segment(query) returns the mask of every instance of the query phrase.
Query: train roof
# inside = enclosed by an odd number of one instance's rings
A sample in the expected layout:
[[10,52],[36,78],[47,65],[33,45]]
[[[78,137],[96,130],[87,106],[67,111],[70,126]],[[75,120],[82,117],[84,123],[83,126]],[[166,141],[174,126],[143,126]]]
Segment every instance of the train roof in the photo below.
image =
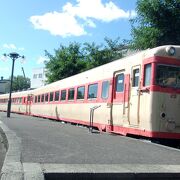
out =
[[[160,46],[152,49],[148,49],[141,51],[136,52],[130,55],[120,59],[118,59],[114,61],[97,67],[83,72],[66,78],[52,83],[42,87],[38,88],[38,92],[39,91],[46,89],[51,89],[51,88],[59,86],[61,84],[63,84],[64,87],[68,81],[68,87],[71,83],[72,86],[76,85],[73,83],[75,83],[74,81],[78,81],[78,83],[81,83],[81,81],[86,82],[86,81],[89,82],[88,77],[93,75],[91,73],[96,74],[97,72],[97,76],[101,76],[100,72],[107,71],[108,71],[110,66],[113,67],[111,66],[117,67],[117,71],[119,69],[119,65],[118,67],[119,61],[123,61],[120,63],[122,64],[126,63],[127,67],[131,67],[133,61],[131,60],[134,59],[140,59],[141,62],[143,58],[144,59],[149,58],[155,56],[164,56],[168,57],[170,56],[176,58],[180,58],[180,46],[170,45],[166,45],[164,46]],[[172,56],[167,53],[167,49],[172,48],[170,47],[174,47],[176,50],[176,54],[173,56]],[[73,81],[70,83],[69,82],[69,81]],[[96,77],[97,79],[100,77]],[[35,89],[34,91],[36,91]],[[92,80],[93,82],[93,79]]]
[[[145,50],[145,58],[151,57],[154,56],[161,56],[165,57],[178,58],[179,60],[180,56],[180,44],[179,46],[177,45],[163,45],[165,46],[161,46],[151,49],[149,49]],[[172,50],[173,52],[174,50],[174,54],[170,54],[173,53]]]
[[[102,72],[107,71],[109,71],[109,67],[114,67],[114,68],[116,72],[116,67],[118,71],[119,69],[119,63],[121,60],[121,67],[123,67],[126,63],[126,68],[130,68],[132,65],[132,63],[138,63],[135,61],[131,61],[138,58],[140,62],[143,59],[149,58],[155,56],[163,56],[167,57],[180,58],[180,46],[170,45],[164,45],[166,46],[162,46],[151,49],[147,49],[142,51],[136,52],[135,53],[120,59],[114,61],[97,67],[83,72],[66,78],[52,83],[33,90],[26,91],[22,92],[17,92],[16,94],[18,97],[18,94],[32,94],[37,92],[41,92],[44,93],[51,89],[56,88],[59,86],[61,87],[58,88],[62,88],[65,87],[67,85],[73,86],[78,83],[79,84],[89,82],[89,78],[91,77],[91,81],[96,81],[95,79],[101,78],[100,77]],[[175,50],[175,54],[173,56],[168,53],[168,51],[172,48],[176,49]],[[92,79],[92,75],[95,75],[99,77],[95,77],[93,78]],[[62,84],[64,86],[62,87],[61,86]],[[74,82],[77,81],[79,82]]]

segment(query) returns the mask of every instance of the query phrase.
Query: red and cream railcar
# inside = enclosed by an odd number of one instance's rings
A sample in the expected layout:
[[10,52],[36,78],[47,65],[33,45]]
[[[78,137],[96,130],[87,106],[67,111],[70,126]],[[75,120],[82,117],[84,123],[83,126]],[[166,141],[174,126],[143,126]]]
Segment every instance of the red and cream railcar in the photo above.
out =
[[[92,113],[93,121],[93,126],[98,128],[99,130],[117,133],[125,135],[132,134],[154,138],[165,138],[180,139],[180,46],[163,46],[152,49],[149,49],[124,58],[73,76],[48,85],[31,91],[12,93],[12,112],[21,113],[65,121],[87,125],[90,125],[90,113]],[[8,95],[0,95],[0,110],[6,111]]]
[[[24,92],[20,92],[12,93],[11,104],[11,112],[15,112],[21,114],[29,114],[30,102],[28,98],[28,94],[32,93],[30,92],[32,91],[22,91]],[[7,111],[7,107],[9,96],[9,94],[3,94],[1,95],[0,96],[0,111]]]

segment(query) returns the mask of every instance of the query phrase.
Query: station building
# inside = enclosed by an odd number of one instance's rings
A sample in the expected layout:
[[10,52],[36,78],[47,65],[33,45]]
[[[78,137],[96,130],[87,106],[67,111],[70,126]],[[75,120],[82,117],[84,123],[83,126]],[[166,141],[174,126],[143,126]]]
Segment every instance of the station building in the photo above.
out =
[[45,85],[46,78],[45,75],[45,68],[43,67],[39,68],[34,68],[32,71],[31,85],[31,89],[33,89],[41,87]]
[[4,79],[3,76],[0,78],[0,94],[2,94],[9,93],[10,87],[10,80],[8,79]]

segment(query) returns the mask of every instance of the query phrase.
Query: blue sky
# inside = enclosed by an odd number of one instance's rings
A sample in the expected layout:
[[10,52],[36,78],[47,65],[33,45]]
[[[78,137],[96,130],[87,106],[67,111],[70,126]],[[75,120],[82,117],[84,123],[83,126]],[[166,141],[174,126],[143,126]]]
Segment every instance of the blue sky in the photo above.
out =
[[[94,42],[99,44],[104,42],[104,37],[108,37],[114,39],[118,37],[122,39],[130,39],[130,35],[131,29],[129,21],[130,18],[135,16],[135,10],[136,0],[62,0],[2,0],[0,3],[0,56],[5,53],[16,52],[26,57],[26,61],[22,64],[20,59],[16,60],[15,65],[14,76],[23,75],[21,68],[22,66],[24,68],[26,76],[31,78],[32,74],[32,69],[44,66],[43,62],[45,59],[44,49],[53,54],[55,49],[58,49],[60,44],[67,45],[74,41],[82,43],[87,42]],[[0,64],[0,77],[8,78],[11,74],[11,70],[12,62],[10,58],[5,61],[1,57]]]

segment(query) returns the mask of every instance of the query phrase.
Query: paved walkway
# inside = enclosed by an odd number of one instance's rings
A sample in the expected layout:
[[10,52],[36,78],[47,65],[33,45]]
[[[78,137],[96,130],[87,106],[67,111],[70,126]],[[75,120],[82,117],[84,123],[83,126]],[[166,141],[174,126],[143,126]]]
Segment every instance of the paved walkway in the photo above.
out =
[[5,146],[6,142],[5,143],[4,138],[2,134],[0,132],[0,172],[4,161],[4,159],[6,154],[6,150]]
[[11,118],[6,118],[6,113],[0,113],[0,120],[2,121],[3,129],[6,133],[10,147],[8,150],[8,158],[5,159],[5,166],[2,171],[8,173],[12,171],[12,167],[16,169],[16,177],[22,177],[22,175],[29,178],[36,179],[34,177],[43,178],[42,172],[47,175],[58,174],[87,173],[116,173],[122,175],[122,172],[126,177],[137,178],[138,174],[142,175],[148,173],[157,174],[161,173],[163,177],[172,173],[175,180],[175,177],[180,178],[180,151],[175,149],[153,144],[130,138],[117,135],[112,135],[105,133],[100,134],[96,133],[92,134],[88,132],[88,129],[74,126],[50,120],[13,114],[11,114]]

